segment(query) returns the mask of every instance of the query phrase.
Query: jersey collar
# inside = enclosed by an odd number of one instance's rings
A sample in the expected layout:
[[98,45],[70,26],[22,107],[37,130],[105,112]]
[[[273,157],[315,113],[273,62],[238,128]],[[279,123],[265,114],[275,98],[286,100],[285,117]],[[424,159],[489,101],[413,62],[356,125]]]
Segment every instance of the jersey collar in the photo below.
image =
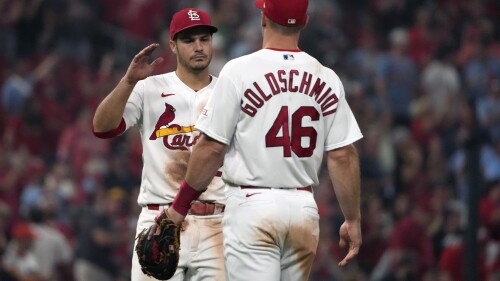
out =
[[302,52],[302,50],[298,49],[292,49],[294,50],[289,49],[285,49],[273,48],[266,48],[264,49],[276,51],[292,52]]

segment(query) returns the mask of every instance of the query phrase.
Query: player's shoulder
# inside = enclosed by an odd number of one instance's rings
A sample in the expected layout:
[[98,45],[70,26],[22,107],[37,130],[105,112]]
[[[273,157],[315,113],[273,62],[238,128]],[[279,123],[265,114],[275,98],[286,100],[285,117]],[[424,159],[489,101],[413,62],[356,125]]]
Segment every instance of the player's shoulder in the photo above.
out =
[[336,87],[343,87],[342,82],[340,78],[333,68],[331,68],[322,64],[319,60],[312,56],[307,53],[303,52],[302,54],[305,56],[308,56],[308,60],[312,63],[313,73],[314,73],[326,81],[330,81],[328,82],[331,83]]
[[333,80],[340,81],[340,79],[337,73],[331,68],[325,66],[321,66],[323,67],[323,70],[321,70],[329,76],[333,78]]
[[157,85],[159,84],[166,85],[174,83],[176,76],[175,77],[175,72],[171,71],[173,72],[162,73],[150,76],[145,79],[140,81],[146,85]]
[[317,66],[319,74],[320,73],[322,73],[327,76],[334,80],[339,81],[340,81],[340,79],[337,73],[331,68],[322,64],[319,60],[314,57],[310,55],[309,55],[312,61],[313,60]]
[[164,73],[153,75],[152,75],[143,80],[143,81],[148,82],[159,82],[170,83],[174,81],[175,77],[175,72],[166,72],[168,73]]
[[172,87],[175,87],[175,81],[176,77],[174,72],[170,72],[166,73],[158,74],[156,75],[152,75],[142,80],[137,83],[136,88],[143,89],[144,91],[148,91],[153,90],[160,88],[164,89]]
[[259,63],[257,59],[261,54],[263,50],[259,50],[249,54],[243,55],[239,57],[231,59],[226,65],[230,68],[238,68],[243,66],[241,65],[245,65],[247,66],[250,64],[255,63]]

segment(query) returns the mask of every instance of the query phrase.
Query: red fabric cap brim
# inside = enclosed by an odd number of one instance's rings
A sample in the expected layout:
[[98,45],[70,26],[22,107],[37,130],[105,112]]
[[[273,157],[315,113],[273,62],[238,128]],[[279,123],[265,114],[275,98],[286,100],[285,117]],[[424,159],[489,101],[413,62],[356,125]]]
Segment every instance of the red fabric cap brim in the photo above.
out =
[[175,33],[171,34],[171,36],[172,40],[175,36],[176,35],[181,32],[194,27],[198,27],[199,26],[208,28],[209,30],[212,34],[217,32],[218,30],[218,28],[214,26],[210,25],[202,24],[191,24],[193,25],[186,26],[183,28],[176,31]]

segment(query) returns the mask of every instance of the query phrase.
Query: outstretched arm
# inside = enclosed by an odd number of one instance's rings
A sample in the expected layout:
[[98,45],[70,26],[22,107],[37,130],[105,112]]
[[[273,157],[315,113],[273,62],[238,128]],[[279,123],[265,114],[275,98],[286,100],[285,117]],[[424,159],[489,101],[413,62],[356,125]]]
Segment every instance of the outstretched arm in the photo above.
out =
[[153,62],[149,63],[150,54],[160,45],[155,43],[148,46],[138,53],[131,62],[125,75],[107,97],[101,102],[96,110],[93,121],[93,124],[95,132],[108,132],[118,127],[122,119],[126,104],[129,97],[137,82],[146,78],[152,74],[156,66],[160,64],[163,60],[163,58],[156,58]]
[[327,152],[327,164],[330,177],[332,181],[335,193],[346,221],[340,226],[340,238],[339,245],[342,247],[349,246],[349,250],[345,258],[339,264],[339,266],[344,266],[358,254],[362,242],[361,227],[360,196],[360,181],[359,160],[356,148],[352,144],[347,146]]

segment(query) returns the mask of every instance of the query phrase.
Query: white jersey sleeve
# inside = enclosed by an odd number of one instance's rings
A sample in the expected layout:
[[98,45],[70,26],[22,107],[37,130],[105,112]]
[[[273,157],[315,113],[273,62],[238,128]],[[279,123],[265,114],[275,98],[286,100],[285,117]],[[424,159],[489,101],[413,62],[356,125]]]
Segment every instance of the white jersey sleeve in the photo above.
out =
[[144,96],[145,84],[144,80],[142,80],[137,83],[132,92],[128,100],[124,111],[123,118],[126,125],[126,130],[140,123],[140,120],[143,113],[143,109],[144,99],[143,101]]
[[327,135],[325,145],[325,151],[329,151],[335,149],[348,145],[362,138],[362,134],[355,118],[346,100],[343,85],[338,77],[339,88],[338,101],[335,114],[331,121],[331,124],[327,123],[329,127],[325,128]]
[[[197,129],[203,132],[219,142],[229,145],[235,130],[236,124],[239,118],[240,112],[239,105],[242,99],[237,95],[240,91],[231,80],[224,70],[221,71],[216,85],[214,91],[219,93],[218,98],[210,99],[201,114],[199,120],[196,125]],[[216,126],[209,126],[215,120]]]

